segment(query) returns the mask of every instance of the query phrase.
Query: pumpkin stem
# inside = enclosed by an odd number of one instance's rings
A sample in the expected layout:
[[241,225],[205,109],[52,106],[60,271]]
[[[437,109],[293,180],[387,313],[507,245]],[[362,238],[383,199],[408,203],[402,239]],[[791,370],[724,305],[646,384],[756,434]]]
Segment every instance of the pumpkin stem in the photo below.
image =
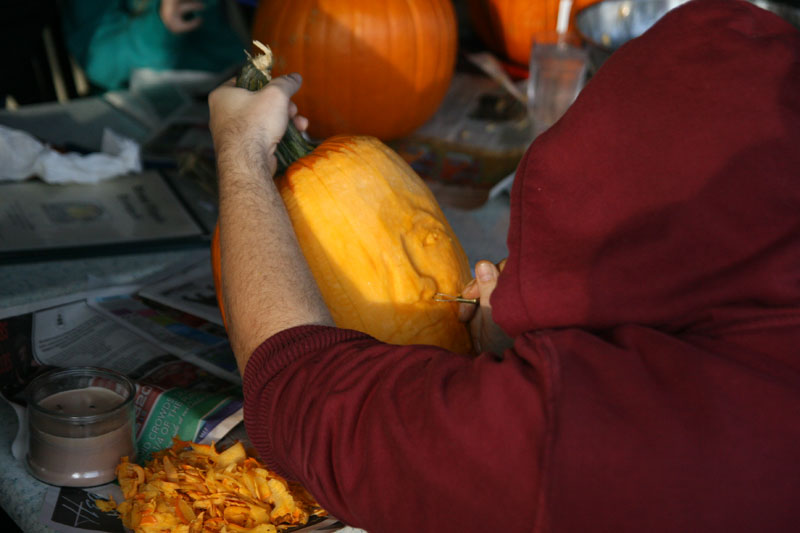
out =
[[[255,57],[246,51],[248,59],[237,77],[236,86],[253,91],[260,90],[272,80],[271,70],[273,61],[273,55],[269,47],[256,40],[252,43],[263,52]],[[280,175],[295,161],[313,151],[314,146],[308,142],[290,120],[287,129],[276,150],[276,155],[278,166],[277,171]]]

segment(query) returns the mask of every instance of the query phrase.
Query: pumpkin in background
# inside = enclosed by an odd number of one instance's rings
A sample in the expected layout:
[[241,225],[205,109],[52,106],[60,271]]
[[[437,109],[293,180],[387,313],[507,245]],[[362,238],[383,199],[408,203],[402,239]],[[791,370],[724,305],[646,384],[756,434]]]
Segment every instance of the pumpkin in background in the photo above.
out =
[[[305,258],[337,326],[361,331],[392,344],[431,344],[464,354],[471,352],[471,339],[466,325],[457,319],[457,304],[433,301],[436,292],[457,295],[471,278],[468,258],[429,188],[403,158],[375,137],[346,135],[331,137],[315,148],[309,145],[291,124],[277,151],[279,168],[286,168],[276,181]],[[212,241],[212,268],[223,321],[225,316],[221,270],[219,231],[217,226]],[[239,77],[239,86],[255,89],[259,86],[246,80],[244,74]]]
[[[502,58],[527,68],[534,34],[543,31],[555,31],[559,7],[559,0],[468,0],[468,8],[469,18],[475,31],[481,39],[491,50]],[[570,28],[574,29],[573,18],[576,11],[600,0],[574,0],[570,17]]]
[[261,0],[255,13],[252,34],[253,39],[269,43],[275,56],[274,75],[299,72],[305,82],[293,99],[303,115],[310,119],[309,135],[320,139],[343,133],[372,135],[386,141],[407,135],[427,121],[439,107],[449,86],[454,70],[457,46],[457,30],[454,10],[450,0]]

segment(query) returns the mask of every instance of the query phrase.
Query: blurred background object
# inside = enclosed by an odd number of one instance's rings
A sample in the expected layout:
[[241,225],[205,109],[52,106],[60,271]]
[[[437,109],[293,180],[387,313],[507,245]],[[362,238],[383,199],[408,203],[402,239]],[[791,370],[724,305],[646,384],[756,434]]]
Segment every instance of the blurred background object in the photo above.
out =
[[252,37],[270,46],[275,56],[274,76],[298,71],[303,77],[304,83],[294,100],[310,122],[309,133],[312,137],[323,138],[340,133],[370,134],[385,140],[396,139],[412,132],[430,118],[441,104],[453,76],[458,45],[458,33],[452,0],[291,0],[260,0],[255,14]]
[[95,0],[62,0],[61,4],[65,39],[69,51],[84,71],[95,92],[127,88],[132,72],[139,68],[150,68],[158,71],[181,70],[221,72],[242,62],[242,48],[249,46],[248,33],[237,16],[236,5],[226,0],[205,0],[201,2],[181,0],[120,0],[99,2]]
[[587,53],[580,40],[574,32],[564,31],[549,30],[534,33],[529,65],[529,76],[527,86],[527,105],[533,125],[535,135],[541,134],[552,125],[564,114],[583,88],[587,69]]
[[42,0],[35,2],[20,0],[4,0],[0,5],[0,48],[4,53],[4,72],[0,79],[0,107],[14,107],[38,102],[65,101],[79,95],[79,80],[75,78],[69,54],[63,45],[64,39],[62,31],[59,3],[55,0]]
[[[574,22],[576,30],[586,42],[590,58],[590,70],[594,71],[616,50],[629,40],[642,34],[670,10],[689,0],[604,0],[580,8],[575,11]],[[797,1],[757,0],[749,0],[754,4],[777,14],[800,29],[800,9]]]
[[523,78],[528,66],[534,34],[549,31],[556,31],[560,10],[565,10],[570,20],[564,31],[574,31],[574,23],[569,15],[600,0],[466,0],[471,25],[484,44],[501,59],[510,63],[509,68],[513,71],[515,65]]
[[[24,105],[55,102],[63,103],[73,99],[127,87],[135,69],[146,68],[162,72],[178,69],[206,73],[219,72],[243,61],[243,49],[248,47],[254,0],[210,0],[185,4],[185,0],[41,0],[34,2],[19,0],[3,0],[0,4],[0,47],[6,58],[4,73],[0,78],[0,108],[14,109]],[[168,5],[176,6],[178,15],[197,26],[183,33],[173,34],[161,18],[161,8]],[[188,6],[194,6],[192,10],[183,11]]]
[[555,30],[560,0],[468,0],[470,20],[475,30],[487,47],[501,58],[527,68],[531,47],[533,34],[547,30]]

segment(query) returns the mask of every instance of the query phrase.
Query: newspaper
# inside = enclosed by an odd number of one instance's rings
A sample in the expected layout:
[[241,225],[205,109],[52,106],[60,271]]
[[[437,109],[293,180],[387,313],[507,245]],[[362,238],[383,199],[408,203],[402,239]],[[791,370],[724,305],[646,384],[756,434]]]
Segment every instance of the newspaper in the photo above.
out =
[[241,384],[241,377],[224,329],[220,326],[185,312],[147,300],[137,295],[124,295],[98,298],[89,300],[88,304],[93,310],[124,327],[170,354],[192,363],[212,374],[233,383]]
[[173,435],[185,440],[208,442],[218,440],[243,419],[241,386],[234,380],[226,380],[168,350],[91,308],[85,300],[0,320],[0,392],[20,416],[19,430],[12,446],[12,453],[17,460],[23,460],[27,435],[25,387],[36,376],[55,367],[92,366],[107,368],[124,374],[135,382],[136,444],[138,457],[144,461],[152,452],[169,446]]
[[[208,260],[171,272],[167,278],[136,289],[130,294],[115,292],[77,295],[75,301],[41,309],[28,308],[13,316],[0,314],[0,383],[0,395],[11,404],[19,418],[19,431],[11,447],[14,458],[24,463],[27,433],[25,388],[34,377],[55,367],[86,366],[104,367],[124,374],[135,382],[136,444],[138,462],[147,460],[152,452],[171,446],[173,437],[203,443],[217,442],[220,448],[239,440],[250,446],[243,425],[243,402],[240,376],[215,302],[213,280]],[[89,488],[49,487],[40,514],[40,522],[57,531],[72,532],[96,531],[111,532],[124,531],[115,512],[103,513],[93,501],[113,495],[116,501],[121,501],[118,484],[111,484]],[[296,531],[334,531],[346,527],[334,518],[319,518]]]
[[222,327],[223,321],[217,301],[210,260],[192,264],[172,275],[148,285],[139,290],[138,294],[142,297],[204,319]]

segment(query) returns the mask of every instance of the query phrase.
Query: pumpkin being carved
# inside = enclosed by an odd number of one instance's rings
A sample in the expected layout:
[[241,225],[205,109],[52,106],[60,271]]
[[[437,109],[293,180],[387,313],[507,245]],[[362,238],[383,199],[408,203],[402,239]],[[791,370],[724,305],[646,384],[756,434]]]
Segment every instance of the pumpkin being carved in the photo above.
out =
[[407,135],[424,123],[439,107],[449,86],[454,70],[457,45],[457,32],[455,14],[450,0],[261,0],[255,13],[252,34],[253,38],[270,44],[275,56],[274,75],[300,72],[305,82],[293,100],[310,121],[309,135],[322,140],[335,134],[369,134],[386,141]]
[[[331,137],[315,148],[301,146],[303,142],[291,128],[281,144],[296,143],[291,153],[307,153],[292,163],[290,157],[284,161],[279,147],[279,163],[289,166],[276,182],[304,255],[337,326],[362,331],[386,342],[397,344],[432,344],[463,354],[471,351],[471,342],[467,327],[458,320],[456,304],[433,301],[435,293],[457,294],[471,278],[468,259],[428,186],[399,155],[375,137],[346,135]],[[225,318],[221,279],[219,231],[212,240],[212,262],[220,307]]]

